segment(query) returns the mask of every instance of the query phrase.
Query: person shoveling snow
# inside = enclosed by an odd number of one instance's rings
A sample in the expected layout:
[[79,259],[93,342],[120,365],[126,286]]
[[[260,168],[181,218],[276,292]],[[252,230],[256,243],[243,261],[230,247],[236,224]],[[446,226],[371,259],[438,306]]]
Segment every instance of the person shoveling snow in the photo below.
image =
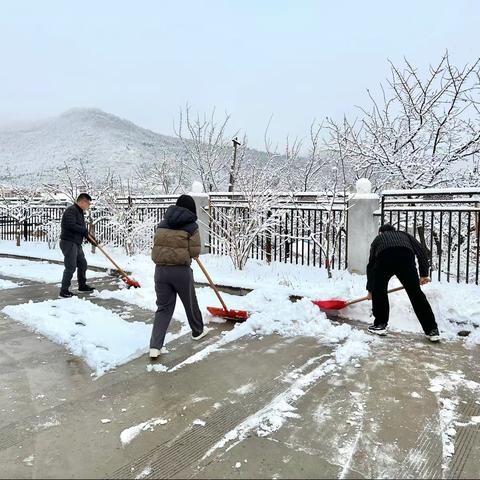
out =
[[63,275],[60,293],[60,297],[67,298],[74,296],[70,289],[72,277],[77,269],[78,289],[81,292],[93,292],[94,288],[87,284],[86,274],[87,268],[87,263],[82,246],[84,239],[88,239],[92,244],[96,245],[96,241],[92,238],[89,238],[88,230],[85,221],[85,212],[90,206],[92,198],[86,193],[81,193],[78,197],[76,202],[67,208],[62,215],[61,224],[60,247],[64,257],[64,263],[65,269]]
[[151,255],[152,259],[156,265],[155,272],[155,285],[157,309],[150,344],[150,355],[152,359],[158,358],[164,344],[165,336],[174,312],[177,293],[183,303],[192,334],[193,340],[200,340],[207,334],[198,304],[194,286],[193,272],[190,266],[193,258],[197,257],[200,253],[200,237],[198,229],[195,201],[188,195],[181,195],[175,204],[169,207],[162,222],[158,225],[154,239],[154,244]]
[[[379,228],[379,234],[374,240],[371,245],[369,262],[367,266],[367,289],[372,302],[372,309],[375,322],[367,328],[370,332],[380,335],[386,335],[389,316],[388,285],[389,280],[395,275],[405,288],[417,317],[426,335],[431,341],[436,342],[440,339],[438,328],[433,311],[425,295],[421,290],[421,286],[429,282],[429,263],[427,251],[414,237],[405,232],[397,231],[392,225],[386,224]],[[420,273],[420,278],[415,263],[417,257]]]

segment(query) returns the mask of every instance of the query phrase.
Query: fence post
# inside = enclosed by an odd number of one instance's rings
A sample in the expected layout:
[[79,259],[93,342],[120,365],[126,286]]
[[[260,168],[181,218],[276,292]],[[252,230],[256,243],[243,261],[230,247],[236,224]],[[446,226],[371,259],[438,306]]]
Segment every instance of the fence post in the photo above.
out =
[[370,246],[371,243],[378,233],[379,221],[379,217],[374,216],[374,212],[378,210],[380,197],[376,194],[371,192],[371,183],[367,178],[361,178],[356,183],[356,192],[348,199],[348,250],[347,254],[348,262],[348,270],[352,273],[365,274],[368,261]]
[[196,206],[198,221],[201,244],[201,254],[209,253],[208,245],[209,241],[210,219],[208,211],[209,199],[209,195],[204,192],[201,182],[193,182],[189,195],[192,196]]

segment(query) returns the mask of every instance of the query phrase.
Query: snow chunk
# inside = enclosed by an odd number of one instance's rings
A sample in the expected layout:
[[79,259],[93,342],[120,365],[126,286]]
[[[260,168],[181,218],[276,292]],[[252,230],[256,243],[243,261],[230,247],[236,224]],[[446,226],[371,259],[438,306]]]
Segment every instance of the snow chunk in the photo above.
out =
[[161,418],[153,418],[134,426],[133,426],[123,430],[120,435],[120,439],[122,446],[126,446],[132,441],[141,433],[148,430],[154,431],[155,427],[159,425],[164,425],[168,423],[168,420]]

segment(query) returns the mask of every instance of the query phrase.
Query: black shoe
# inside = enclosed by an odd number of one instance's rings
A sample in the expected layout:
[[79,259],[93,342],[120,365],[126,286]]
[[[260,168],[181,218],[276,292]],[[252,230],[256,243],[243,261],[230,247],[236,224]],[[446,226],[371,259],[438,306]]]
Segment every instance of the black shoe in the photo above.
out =
[[81,292],[88,292],[90,293],[94,291],[95,289],[96,288],[89,286],[87,283],[86,285],[80,286],[79,285],[78,291]]
[[388,335],[387,334],[387,326],[386,324],[382,325],[377,325],[373,324],[368,327],[368,331],[375,334],[382,336]]
[[426,333],[427,338],[432,342],[439,342],[440,340],[440,336],[439,332],[437,328],[434,328],[436,329],[432,329],[429,333]]
[[70,298],[76,296],[76,295],[68,290],[64,291],[60,291],[59,297],[60,296],[62,298]]

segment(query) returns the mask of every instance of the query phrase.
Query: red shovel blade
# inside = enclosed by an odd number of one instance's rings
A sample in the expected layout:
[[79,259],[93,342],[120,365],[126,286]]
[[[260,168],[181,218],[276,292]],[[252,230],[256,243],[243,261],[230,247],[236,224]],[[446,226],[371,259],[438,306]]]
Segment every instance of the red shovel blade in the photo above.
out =
[[347,302],[346,302],[342,300],[327,300],[323,301],[321,300],[312,301],[312,303],[316,305],[321,309],[326,310],[339,310],[344,308],[347,306]]
[[226,310],[222,308],[218,307],[207,307],[208,312],[212,315],[218,317],[223,318],[227,320],[232,320],[242,322],[247,320],[250,314],[246,311],[240,310],[234,310],[230,309]]
[[122,278],[122,279],[128,286],[129,287],[140,288],[141,286],[139,282],[127,276],[125,277]]

